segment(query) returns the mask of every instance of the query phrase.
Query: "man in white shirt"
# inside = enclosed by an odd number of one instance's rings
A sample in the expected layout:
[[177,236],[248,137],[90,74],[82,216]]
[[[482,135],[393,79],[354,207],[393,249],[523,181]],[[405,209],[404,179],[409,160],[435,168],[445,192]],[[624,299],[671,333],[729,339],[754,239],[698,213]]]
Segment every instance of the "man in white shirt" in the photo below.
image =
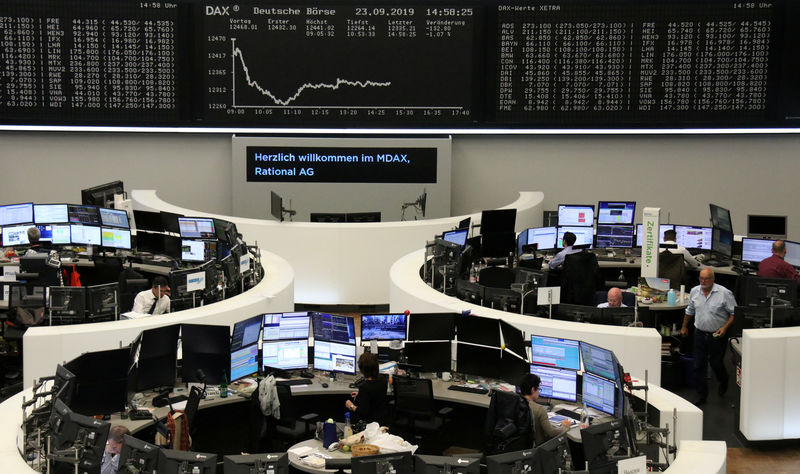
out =
[[700,269],[701,265],[693,255],[684,247],[677,245],[676,241],[677,235],[675,231],[670,229],[664,232],[664,244],[670,245],[674,245],[677,247],[667,249],[674,254],[682,254],[684,258],[684,261],[688,268],[696,270]]
[[607,302],[602,303],[598,304],[597,308],[605,308],[628,307],[622,303],[622,292],[620,288],[614,287],[609,290],[607,296]]
[[170,312],[170,300],[169,296],[171,291],[166,278],[162,276],[158,276],[153,281],[152,288],[138,293],[134,300],[132,312],[140,314],[145,314],[156,315]]

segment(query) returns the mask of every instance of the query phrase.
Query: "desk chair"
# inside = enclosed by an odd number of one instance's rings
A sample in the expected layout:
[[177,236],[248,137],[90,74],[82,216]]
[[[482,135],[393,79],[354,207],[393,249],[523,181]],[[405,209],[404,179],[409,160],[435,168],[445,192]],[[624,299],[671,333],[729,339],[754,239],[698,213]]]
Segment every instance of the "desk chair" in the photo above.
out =
[[597,258],[592,252],[583,251],[572,254],[566,256],[563,266],[561,277],[561,301],[564,303],[586,305],[591,305],[594,297],[594,292],[602,287],[602,279]]
[[678,290],[686,278],[686,268],[684,262],[684,258],[682,254],[674,254],[668,250],[664,250],[659,253],[659,270],[658,274],[659,278],[666,278],[670,279],[670,289]]
[[126,312],[132,310],[134,299],[138,293],[151,287],[149,281],[143,275],[133,270],[132,265],[120,272],[119,277],[119,286],[120,292],[119,296],[120,300],[119,304],[120,312]]
[[533,420],[530,408],[527,401],[517,393],[498,391],[493,391],[485,423],[484,433],[486,438],[485,454],[490,455],[530,448],[534,445],[533,430]]
[[434,399],[432,380],[401,376],[394,376],[393,380],[394,400],[394,411],[393,428],[399,428],[415,438],[419,444],[422,440],[421,432],[434,433],[442,429],[449,420],[449,416],[454,410],[450,407],[444,407],[437,411]]
[[280,404],[280,418],[268,417],[267,422],[268,434],[281,442],[282,446],[279,450],[284,451],[297,442],[313,437],[314,431],[316,427],[315,423],[319,419],[319,415],[315,413],[308,413],[299,417],[293,400],[290,386],[277,384],[276,386],[278,397]]
[[27,285],[52,286],[60,286],[59,273],[59,267],[48,264],[49,254],[45,253],[39,253],[31,255],[24,255],[20,257],[19,264],[20,271],[17,275],[17,280],[25,280]]
[[89,272],[94,274],[93,281],[85,285],[88,286],[91,284],[100,284],[118,282],[123,269],[123,263],[121,257],[94,255],[92,258],[94,266],[94,272]]

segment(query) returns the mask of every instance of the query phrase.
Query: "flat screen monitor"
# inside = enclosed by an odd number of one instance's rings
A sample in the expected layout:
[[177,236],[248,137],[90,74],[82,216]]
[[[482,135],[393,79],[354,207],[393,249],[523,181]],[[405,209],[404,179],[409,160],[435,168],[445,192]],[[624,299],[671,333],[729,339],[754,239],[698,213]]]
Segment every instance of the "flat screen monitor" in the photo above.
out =
[[412,313],[408,322],[408,340],[412,341],[439,340],[444,340],[449,341],[454,339],[455,331],[455,321],[456,313]]
[[177,346],[180,326],[176,324],[168,326],[144,330],[136,340],[131,344],[129,364],[129,391],[139,391],[164,387],[173,387],[176,379]]
[[800,325],[800,308],[780,307],[775,308],[750,306],[736,306],[734,313],[734,328],[731,332],[732,336],[741,336],[743,329],[755,329],[776,327],[790,327]]
[[456,282],[456,295],[458,299],[474,304],[481,305],[483,300],[485,287],[476,282],[470,282],[469,280],[457,279]]
[[104,247],[118,249],[131,250],[131,231],[127,229],[103,227],[101,229],[101,245]]
[[405,340],[407,331],[407,316],[403,313],[395,313],[391,314],[361,314],[361,337],[362,341],[376,340],[380,341],[395,340]]
[[346,222],[346,213],[310,213],[310,222],[333,223],[337,223]]
[[99,208],[100,216],[102,225],[108,227],[113,227],[126,229],[130,228],[127,211],[114,209],[103,208]]
[[709,204],[710,208],[711,222],[711,226],[733,233],[732,223],[729,210],[713,204]]
[[216,474],[216,464],[217,454],[202,453],[191,451],[185,451],[162,448],[159,452],[159,459],[157,472],[160,474]]
[[70,223],[83,225],[98,226],[101,224],[99,212],[98,208],[96,206],[86,205],[78,205],[68,204],[68,217]]
[[546,250],[552,250],[557,248],[557,242],[558,232],[556,227],[542,227],[538,228],[531,228],[527,230],[527,237],[526,244],[537,244],[537,250],[541,251]]
[[403,353],[408,363],[412,365],[419,366],[421,372],[435,372],[450,371],[452,366],[452,345],[450,341],[428,342],[405,342]]
[[794,306],[797,300],[797,282],[793,279],[782,279],[768,278],[753,276],[744,276],[741,277],[744,288],[744,296],[740,303],[745,306],[770,306],[771,299],[776,299],[785,303],[776,302],[776,304],[787,304]]
[[71,226],[68,224],[46,224],[42,225],[36,225],[40,232],[40,242],[49,242],[55,245],[67,245],[71,243]]
[[0,226],[4,226],[34,222],[33,207],[33,202],[28,202],[26,203],[12,204],[0,206]]
[[133,210],[133,216],[136,230],[141,230],[157,232],[163,232],[164,228],[160,213],[156,212],[137,210]]
[[531,337],[531,362],[537,364],[551,367],[575,370],[580,370],[580,352],[579,341],[567,339],[533,335]]
[[556,318],[560,320],[587,323],[602,323],[602,308],[598,308],[593,306],[560,303],[556,310]]
[[501,357],[502,351],[498,348],[492,348],[480,346],[459,342],[456,349],[456,368],[459,373],[469,374],[475,376],[492,377],[496,376],[501,363]]
[[444,232],[442,238],[443,240],[460,245],[463,248],[466,244],[467,239],[469,231],[468,229],[459,229],[451,231]]
[[184,216],[180,214],[163,211],[161,211],[160,215],[164,231],[174,234],[180,234],[180,227],[178,221],[179,218]]
[[785,241],[786,250],[786,254],[784,258],[785,261],[796,267],[800,267],[800,243],[792,241]]
[[178,222],[180,237],[186,239],[216,239],[216,232],[213,218],[178,217]]
[[494,232],[492,233],[482,233],[480,248],[482,257],[508,257],[511,253],[516,251],[516,245],[515,240],[516,234],[513,232]]
[[294,312],[290,313],[269,313],[263,315],[263,341],[286,339],[305,339],[309,337],[310,317],[308,312]]
[[356,345],[333,342],[315,340],[314,345],[314,369],[323,371],[343,373],[353,375],[356,373]]
[[712,227],[707,227],[689,226],[675,225],[676,239],[676,244],[688,249],[711,250],[712,234]]
[[615,415],[616,407],[616,393],[617,395],[616,384],[612,381],[596,376],[590,373],[584,372],[582,378],[582,401],[587,405],[609,415]]
[[118,310],[119,300],[119,282],[87,286],[86,289],[86,315],[89,320],[99,321],[100,320],[112,320],[116,318]]
[[599,201],[597,211],[597,224],[633,225],[634,221],[636,206],[636,202],[614,201]]
[[51,390],[54,398],[60,400],[69,406],[75,389],[75,380],[76,376],[62,365],[58,363]]
[[[610,421],[593,425],[580,431],[584,457],[591,472],[617,472],[617,460],[611,456],[627,452],[628,445],[625,424],[622,419],[615,419]],[[614,449],[615,445],[619,449]]]
[[748,215],[747,236],[754,238],[762,238],[785,239],[787,235],[787,216],[750,215]]
[[213,218],[216,232],[216,239],[221,242],[230,245],[237,245],[239,234],[235,223],[216,218]]
[[712,235],[711,248],[712,252],[726,258],[732,258],[733,232],[716,227],[712,227]]
[[609,379],[616,380],[616,368],[612,351],[581,341],[580,343],[581,355],[585,371]]
[[631,248],[634,244],[634,229],[633,225],[610,225],[598,224],[596,232],[596,248]]
[[217,241],[205,240],[193,240],[181,239],[181,260],[187,262],[202,262],[216,259],[217,255]]
[[182,367],[182,378],[184,382],[202,382],[197,370],[201,370],[205,375],[205,381],[210,384],[218,384],[225,380],[231,380],[229,372],[231,348],[230,347],[230,326],[213,325],[181,324]]
[[289,474],[289,468],[288,457],[287,453],[264,453],[262,454],[232,455],[224,455],[224,474],[252,474],[256,473],[271,474]]
[[742,262],[759,263],[772,255],[772,246],[776,240],[774,240],[755,238],[742,238]]
[[499,320],[501,331],[503,338],[503,343],[506,349],[514,353],[527,360],[527,352],[525,346],[524,336],[521,330],[503,320]]
[[78,245],[95,245],[100,246],[102,243],[102,235],[101,228],[97,226],[93,226],[77,224],[72,224],[70,227],[71,243]]
[[560,400],[575,402],[577,401],[577,371],[573,370],[542,366],[535,364],[530,364],[530,373],[539,376],[541,381],[539,393],[541,397]]
[[594,227],[565,227],[559,226],[557,234],[557,248],[564,248],[565,246],[563,240],[564,233],[569,232],[573,233],[576,237],[575,245],[588,245],[590,249],[593,245],[594,237]]
[[366,456],[352,457],[351,462],[351,469],[353,474],[414,474],[414,458],[410,451],[401,451],[401,452],[381,454]]
[[67,208],[67,204],[34,204],[34,222],[37,224],[57,224],[69,222]]
[[2,234],[3,246],[6,247],[24,245],[28,245],[29,243],[27,232],[31,225],[17,225],[15,226],[6,226],[2,227]]
[[159,448],[158,446],[138,439],[130,435],[125,434],[124,441],[120,453],[120,457],[118,463],[119,468],[118,472],[122,474],[134,472],[145,473],[151,473],[157,470]]
[[[253,344],[237,349],[231,349],[230,358],[230,378],[231,382],[250,376],[258,372],[259,368],[258,345]],[[307,358],[306,360],[306,368],[307,366]]]
[[124,194],[124,186],[122,181],[118,180],[111,182],[81,190],[81,194],[82,204],[89,205],[104,206],[108,207],[114,204],[114,197],[118,194]]
[[233,328],[231,342],[231,350],[237,350],[245,346],[249,346],[258,342],[262,325],[262,316],[258,315],[235,323]]
[[456,334],[459,342],[464,342],[499,348],[500,346],[500,327],[497,319],[471,315],[469,316],[461,316],[456,318]]
[[[659,240],[659,244],[665,244],[664,235],[665,230],[674,230],[675,226],[670,224],[659,224],[659,231],[660,235]],[[642,237],[644,233],[643,224],[637,224],[636,231],[636,246],[641,248],[642,244]]]
[[539,459],[541,472],[544,473],[567,472],[568,468],[568,463],[571,459],[570,445],[568,435],[564,433],[553,438],[537,446],[536,455]]
[[110,430],[111,424],[79,413],[67,407],[58,399],[54,404],[54,409],[51,415],[52,435],[52,443],[50,447],[54,451],[63,451],[72,452],[72,447],[83,447],[76,452],[78,456],[78,464],[76,465],[59,462],[61,458],[57,457],[54,472],[63,472],[100,473],[103,455]]
[[593,205],[578,205],[558,204],[558,226],[583,226],[594,227],[594,213],[595,209]]
[[518,356],[507,351],[501,351],[500,365],[496,368],[496,375],[492,376],[511,384],[517,384],[522,377],[529,372],[529,364],[526,358],[521,358]]
[[537,474],[542,472],[540,468],[540,463],[538,455],[538,450],[534,448],[530,448],[519,451],[505,452],[501,454],[486,456],[487,474]]
[[125,348],[85,353],[69,362],[64,366],[68,371],[75,375],[73,392],[70,407],[74,411],[88,415],[110,414],[124,411],[126,402],[129,353],[129,348]]
[[85,322],[86,300],[85,296],[86,292],[84,287],[66,287],[52,286],[49,291],[49,302],[47,310],[53,321],[53,324],[64,324],[81,323]]
[[516,209],[497,209],[495,210],[483,210],[481,214],[480,231],[481,234],[515,232]]
[[264,373],[268,373],[270,368],[286,370],[303,369],[308,369],[308,338],[303,339],[289,340],[263,341],[262,345],[262,367]]
[[415,474],[479,474],[480,470],[480,458],[476,457],[444,456],[422,455],[415,455]]
[[355,344],[355,333],[354,318],[346,316],[317,312],[312,312],[311,317],[314,340],[343,343],[346,344]]
[[270,195],[271,199],[270,204],[271,204],[270,211],[271,215],[276,219],[283,222],[283,211],[282,200],[281,196],[271,190]]
[[366,223],[381,222],[381,213],[378,211],[373,211],[367,212],[346,213],[346,222],[351,223]]

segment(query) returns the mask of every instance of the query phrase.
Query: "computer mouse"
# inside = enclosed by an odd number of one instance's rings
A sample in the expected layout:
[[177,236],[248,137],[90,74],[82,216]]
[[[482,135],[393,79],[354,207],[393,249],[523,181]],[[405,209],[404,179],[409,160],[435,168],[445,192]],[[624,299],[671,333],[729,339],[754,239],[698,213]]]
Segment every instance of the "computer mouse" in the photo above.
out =
[[327,385],[329,384],[324,382],[320,385],[324,388],[328,388],[329,385]]
[[349,388],[358,388],[358,387],[355,383],[351,383],[347,386],[349,386]]

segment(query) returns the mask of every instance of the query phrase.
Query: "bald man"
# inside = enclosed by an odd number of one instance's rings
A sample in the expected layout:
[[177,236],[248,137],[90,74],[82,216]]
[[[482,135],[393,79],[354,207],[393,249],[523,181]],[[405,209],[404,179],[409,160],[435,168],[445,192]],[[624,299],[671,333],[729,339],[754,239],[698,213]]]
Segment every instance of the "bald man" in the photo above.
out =
[[800,276],[794,267],[788,263],[784,261],[786,253],[785,243],[781,240],[776,240],[772,246],[772,255],[759,263],[758,272],[757,274],[759,277],[772,278],[793,279],[800,284]]
[[696,381],[696,387],[699,397],[695,403],[698,407],[707,401],[708,389],[706,378],[707,367],[709,363],[719,383],[718,394],[723,397],[728,387],[728,375],[723,363],[723,358],[727,344],[727,332],[734,320],[734,311],[736,304],[733,293],[725,287],[714,283],[714,271],[710,268],[704,268],[700,271],[699,280],[700,284],[692,289],[689,295],[689,302],[685,312],[681,333],[684,337],[688,335],[688,324],[694,317],[694,365]]
[[614,287],[609,290],[607,296],[607,302],[601,303],[596,307],[600,308],[607,308],[626,307],[626,305],[622,303],[622,292],[620,288]]

